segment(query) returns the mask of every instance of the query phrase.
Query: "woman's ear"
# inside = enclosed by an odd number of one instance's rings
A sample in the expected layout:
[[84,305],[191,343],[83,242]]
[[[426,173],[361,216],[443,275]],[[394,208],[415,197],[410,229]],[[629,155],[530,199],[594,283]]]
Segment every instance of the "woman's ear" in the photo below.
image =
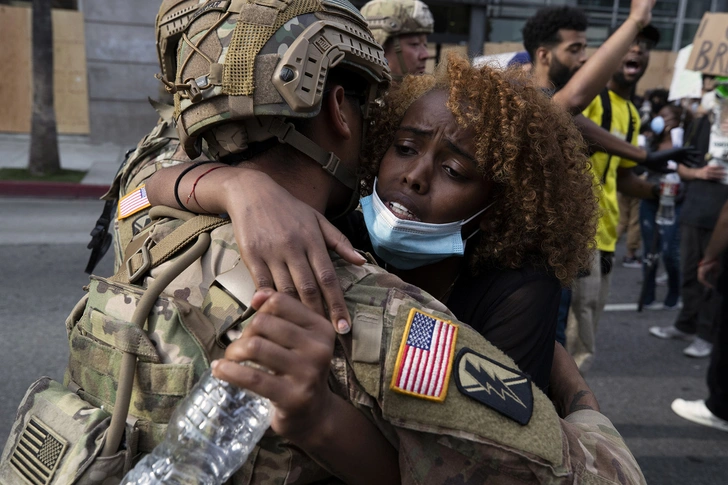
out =
[[350,104],[346,98],[345,92],[343,87],[337,85],[330,89],[326,98],[323,104],[329,118],[331,125],[331,129],[335,131],[339,138],[349,140],[352,135],[352,113]]

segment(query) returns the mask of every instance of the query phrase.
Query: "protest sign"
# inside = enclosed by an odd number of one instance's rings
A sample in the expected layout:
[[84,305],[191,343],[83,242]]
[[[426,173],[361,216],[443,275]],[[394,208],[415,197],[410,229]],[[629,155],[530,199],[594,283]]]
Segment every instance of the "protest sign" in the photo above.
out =
[[728,13],[705,13],[699,26],[693,41],[693,49],[686,66],[687,69],[717,76],[728,76]]

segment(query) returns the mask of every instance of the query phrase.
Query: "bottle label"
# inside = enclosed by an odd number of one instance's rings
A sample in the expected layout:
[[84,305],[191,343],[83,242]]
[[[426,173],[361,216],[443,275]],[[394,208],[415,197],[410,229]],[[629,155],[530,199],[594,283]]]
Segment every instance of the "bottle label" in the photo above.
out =
[[709,152],[714,159],[728,160],[728,99],[723,99],[717,96],[713,111],[714,116],[710,136]]
[[670,182],[662,181],[660,185],[661,191],[661,197],[676,197],[679,189],[679,183]]

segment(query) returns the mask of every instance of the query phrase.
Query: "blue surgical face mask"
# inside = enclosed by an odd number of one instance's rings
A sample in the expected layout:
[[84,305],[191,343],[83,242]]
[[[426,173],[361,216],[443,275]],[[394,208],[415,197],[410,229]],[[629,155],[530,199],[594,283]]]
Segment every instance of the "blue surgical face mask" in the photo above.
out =
[[665,119],[661,116],[657,116],[651,120],[650,126],[651,130],[656,135],[661,135],[665,128]]
[[[462,227],[489,208],[490,204],[468,219],[444,224],[435,224],[399,219],[388,209],[376,193],[376,179],[372,195],[362,198],[361,204],[367,228],[375,253],[387,263],[399,269],[407,270],[434,263],[452,256],[464,256],[465,243],[461,234]],[[472,237],[477,231],[467,237]]]

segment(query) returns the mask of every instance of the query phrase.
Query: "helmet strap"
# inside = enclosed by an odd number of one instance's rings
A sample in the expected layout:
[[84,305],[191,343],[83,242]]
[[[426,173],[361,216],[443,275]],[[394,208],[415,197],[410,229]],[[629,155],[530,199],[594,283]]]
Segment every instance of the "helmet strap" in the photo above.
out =
[[321,165],[324,170],[325,170],[348,188],[356,192],[358,191],[358,179],[357,175],[344,166],[341,162],[340,158],[333,153],[325,150],[309,138],[298,132],[293,124],[280,117],[273,117],[267,131],[277,137],[280,142],[288,144],[309,157]]
[[[406,66],[400,42],[399,36],[395,36],[393,39],[393,46],[395,50],[399,64],[400,68],[401,76],[400,74],[400,79],[405,76],[408,72],[407,66]],[[397,77],[396,75],[392,77]]]

